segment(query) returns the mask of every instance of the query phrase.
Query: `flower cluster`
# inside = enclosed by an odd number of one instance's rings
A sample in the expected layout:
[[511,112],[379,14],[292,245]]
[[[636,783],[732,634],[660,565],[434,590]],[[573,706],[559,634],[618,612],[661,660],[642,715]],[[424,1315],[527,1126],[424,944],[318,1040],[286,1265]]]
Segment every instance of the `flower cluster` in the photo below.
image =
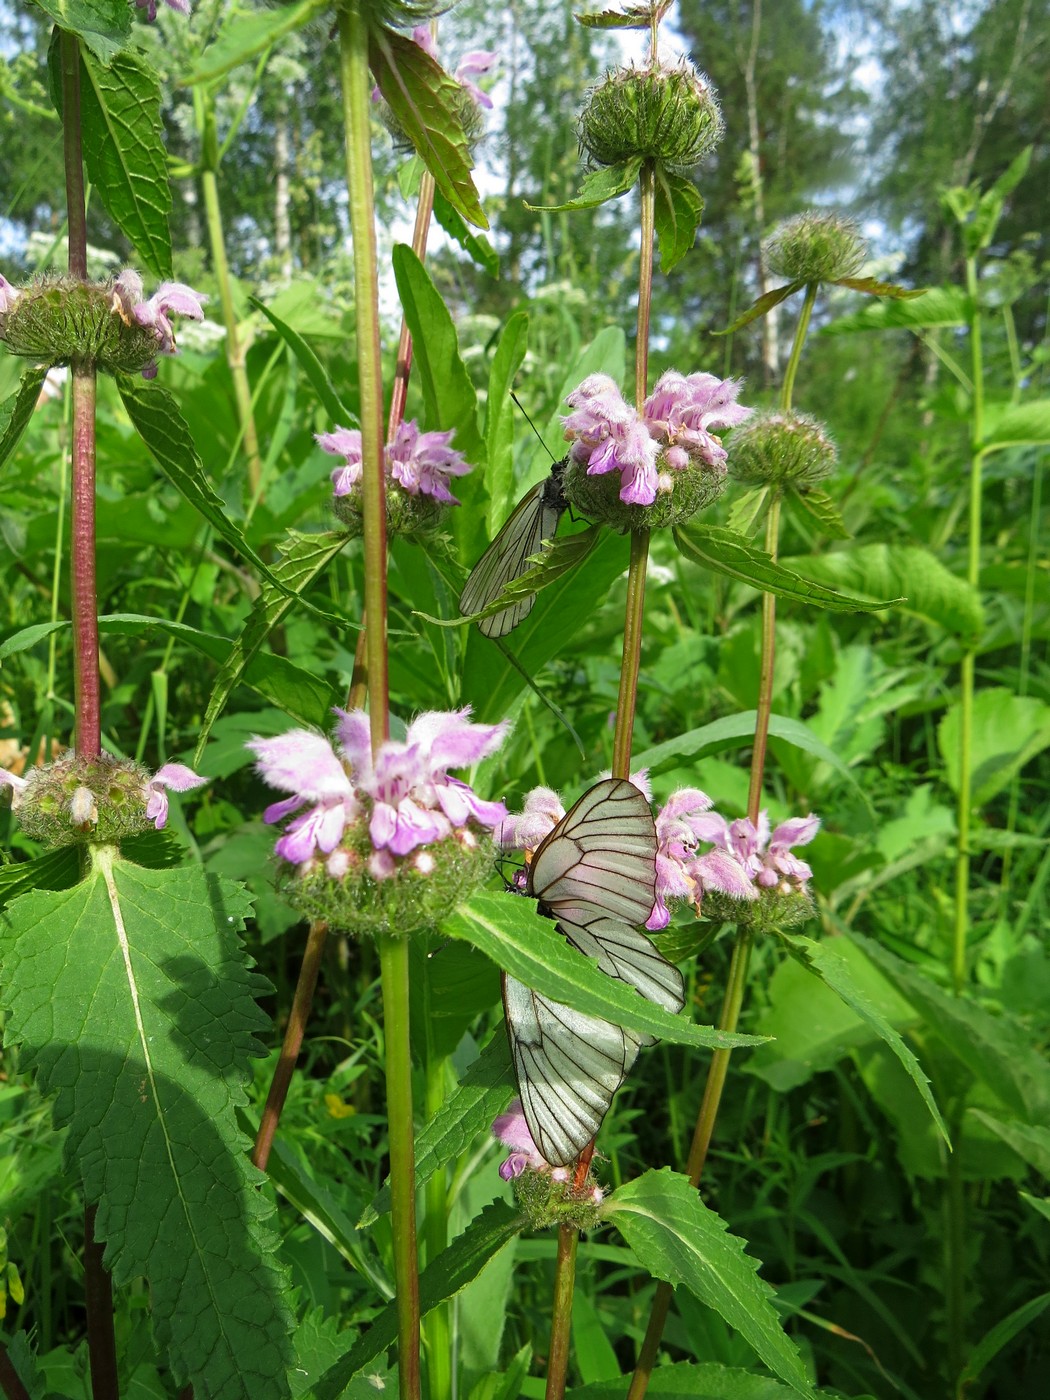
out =
[[404,741],[386,740],[373,759],[368,716],[362,711],[338,711],[336,747],[322,736],[299,729],[278,737],[250,741],[260,774],[272,786],[292,794],[267,808],[263,819],[272,825],[295,813],[275,845],[276,854],[294,868],[297,904],[312,916],[328,918],[342,927],[411,930],[453,907],[484,875],[490,852],[478,837],[492,832],[507,816],[503,803],[481,800],[467,784],[449,775],[449,770],[473,765],[500,747],[508,726],[470,724],[468,708],[456,712],[425,712],[409,725]]
[[[158,354],[175,355],[177,351],[174,331],[169,318],[173,315],[184,316],[196,321],[203,320],[203,307],[210,298],[181,283],[163,282],[151,298],[145,299],[142,277],[133,269],[127,267],[118,276],[113,287],[113,309],[128,324],[134,323],[152,331],[156,338]],[[158,365],[154,362],[142,370],[143,378],[150,379],[156,376]],[[182,8],[177,3],[172,8]]]
[[567,1220],[583,1230],[593,1228],[598,1222],[597,1210],[606,1194],[589,1171],[579,1188],[573,1183],[573,1169],[564,1166],[552,1167],[542,1156],[533,1139],[525,1118],[521,1100],[516,1098],[505,1113],[496,1117],[491,1129],[493,1136],[512,1151],[500,1165],[498,1174],[505,1181],[514,1183],[515,1197],[536,1229]]
[[[453,75],[455,79],[466,91],[477,106],[490,110],[493,106],[492,98],[477,85],[475,79],[489,74],[499,59],[495,51],[473,50],[463,55]],[[411,36],[414,42],[437,62],[438,58],[435,40],[428,25],[420,25],[413,29]]]
[[[393,439],[384,449],[384,464],[387,481],[387,506],[388,526],[393,533],[427,532],[439,520],[444,506],[460,504],[447,485],[450,478],[464,475],[473,469],[461,453],[450,446],[455,430],[422,432],[414,419],[399,423]],[[360,430],[338,428],[333,432],[317,434],[315,439],[324,451],[343,458],[343,465],[331,471],[336,513],[356,534],[361,528],[362,443]]]
[[160,831],[166,824],[169,810],[168,791],[186,792],[209,781],[181,763],[166,763],[152,776],[142,766],[104,753],[93,759],[83,759],[70,752],[49,765],[32,769],[25,778],[0,768],[0,787],[8,786],[12,793],[12,809],[18,813],[21,828],[28,836],[54,848],[72,843],[113,844],[126,837],[142,833],[151,826]]
[[[571,441],[570,460],[579,470],[566,478],[566,491],[585,514],[620,522],[594,508],[593,494],[581,495],[586,478],[619,472],[618,500],[629,507],[654,507],[660,498],[665,498],[664,510],[648,524],[672,523],[693,513],[720,493],[726,472],[726,451],[713,429],[731,427],[744,421],[752,410],[735,402],[743,383],[701,372],[686,376],[672,370],[662,375],[640,412],[625,401],[615,381],[606,374],[591,374],[566,400],[574,411],[563,419],[566,436]],[[673,494],[681,497],[670,514],[667,507]]]

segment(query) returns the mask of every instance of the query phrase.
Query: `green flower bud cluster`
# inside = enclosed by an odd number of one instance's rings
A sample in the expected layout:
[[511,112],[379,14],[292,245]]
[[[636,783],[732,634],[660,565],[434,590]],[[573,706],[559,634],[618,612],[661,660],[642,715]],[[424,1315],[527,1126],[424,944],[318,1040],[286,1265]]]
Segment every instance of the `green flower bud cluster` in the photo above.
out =
[[125,838],[151,830],[154,824],[147,816],[151,774],[139,764],[104,753],[95,758],[83,758],[70,751],[51,764],[27,771],[24,788],[15,794],[13,802],[22,832],[49,848],[80,844],[115,845]]
[[685,174],[718,144],[725,130],[719,106],[709,81],[684,60],[673,66],[639,70],[632,67],[611,72],[592,92],[578,120],[579,148],[597,166],[615,166],[634,159],[651,160],[673,173]]
[[[417,541],[431,541],[437,535],[449,509],[449,505],[424,492],[413,495],[405,490],[388,476],[385,484],[385,499],[387,532],[390,537],[399,536]],[[357,538],[363,534],[363,494],[359,486],[346,495],[333,497],[334,512],[346,529],[349,538]]]
[[656,498],[651,505],[631,504],[620,499],[621,477],[615,472],[588,476],[586,464],[570,460],[563,481],[563,491],[575,510],[589,521],[606,525],[622,533],[644,529],[652,530],[672,527],[685,522],[717,500],[726,485],[726,469],[693,459],[684,469],[662,469],[657,459],[658,481]]
[[396,858],[393,872],[379,879],[372,872],[375,853],[369,835],[367,818],[348,828],[335,852],[324,858],[316,857],[300,867],[288,866],[279,878],[282,895],[308,920],[325,919],[331,927],[360,935],[408,936],[419,929],[436,927],[439,921],[483,884],[492,871],[494,848],[490,831],[472,823],[455,829],[448,837],[418,848],[405,857]]
[[790,483],[798,487],[812,486],[830,476],[838,460],[837,447],[820,421],[802,413],[777,410],[759,413],[735,430],[729,450],[729,472],[736,481],[758,484]]
[[9,352],[51,365],[80,365],[113,374],[136,374],[155,362],[158,352],[157,331],[130,318],[111,284],[94,284],[64,277],[45,277],[21,290],[10,309],[0,316],[0,336]]
[[572,1182],[570,1167],[568,1180],[556,1180],[550,1171],[526,1170],[514,1179],[512,1187],[516,1203],[529,1220],[533,1229],[542,1229],[567,1223],[579,1231],[594,1230],[601,1222],[600,1208],[604,1194],[590,1171],[581,1187],[575,1188]]
[[764,245],[764,255],[769,271],[792,282],[807,283],[833,282],[858,275],[867,254],[866,245],[853,221],[835,214],[810,212],[795,217],[780,224]]
[[747,927],[757,934],[774,933],[801,927],[815,916],[815,904],[808,890],[792,888],[786,880],[778,886],[762,889],[758,899],[753,901],[738,900],[715,890],[707,891],[703,898],[703,910],[706,918],[735,924],[738,928]]

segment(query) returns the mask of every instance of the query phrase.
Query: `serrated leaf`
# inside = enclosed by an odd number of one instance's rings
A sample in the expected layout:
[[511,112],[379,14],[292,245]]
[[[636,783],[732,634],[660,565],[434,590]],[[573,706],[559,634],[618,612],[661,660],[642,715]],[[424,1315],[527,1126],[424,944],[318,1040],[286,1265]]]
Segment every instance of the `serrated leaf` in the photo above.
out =
[[716,572],[782,598],[838,612],[878,611],[896,606],[906,600],[899,597],[884,601],[864,599],[830,589],[774,562],[770,555],[733,531],[719,526],[693,525],[674,529],[674,539],[681,553],[695,562]]
[[500,255],[485,236],[473,234],[460,214],[439,191],[435,191],[434,204],[434,217],[441,228],[455,242],[491,277],[498,279],[500,271]]
[[525,208],[537,212],[568,212],[597,207],[611,199],[620,197],[629,191],[637,181],[642,163],[640,158],[633,158],[628,162],[591,171],[584,176],[579,195],[559,206],[535,206],[525,202]]
[[745,1254],[745,1241],[729,1233],[726,1222],[704,1204],[699,1194],[686,1177],[667,1168],[646,1173],[616,1190],[602,1207],[601,1216],[618,1228],[637,1257],[654,1277],[687,1289],[716,1312],[751,1345],[766,1366],[801,1395],[811,1397],[813,1393],[796,1348],[783,1331],[772,1301],[774,1291],[757,1276],[759,1262]]
[[[977,810],[1007,787],[1015,774],[1050,745],[1050,705],[1035,696],[1017,696],[1003,686],[978,691],[973,698],[969,754],[972,806]],[[961,703],[956,703],[946,713],[937,728],[938,747],[945,764],[945,778],[954,793],[959,790],[962,719]]]
[[710,333],[720,336],[733,333],[766,314],[776,306],[805,285],[804,281],[796,281],[771,290],[761,296],[726,328]]
[[974,1383],[999,1352],[1016,1336],[1039,1317],[1050,1304],[1050,1292],[1045,1292],[1021,1305],[993,1326],[972,1351],[959,1377],[959,1393],[964,1394],[966,1389]]
[[[480,1134],[488,1132],[496,1116],[503,1112],[514,1093],[514,1083],[508,1043],[502,1029],[498,1029],[488,1045],[467,1071],[455,1090],[439,1110],[415,1136],[415,1176],[417,1188],[421,1188],[432,1175],[466,1150]],[[360,1218],[358,1228],[367,1228],[391,1208],[390,1190],[387,1183],[375,1196]]]
[[472,162],[469,146],[456,111],[463,94],[460,86],[419,44],[393,30],[376,25],[369,30],[369,63],[376,82],[398,124],[434,178],[437,188],[468,223],[485,230],[489,227],[471,176]]
[[288,1283],[274,1259],[278,1238],[264,1221],[272,1211],[258,1191],[262,1176],[250,1166],[234,1112],[245,1101],[251,1056],[262,1052],[255,1035],[269,1024],[253,1000],[268,984],[248,971],[239,937],[251,907],[243,888],[207,875],[196,865],[174,870],[148,870],[120,861],[109,848],[97,849],[89,876],[70,891],[28,894],[11,905],[0,929],[0,955],[9,1014],[6,1040],[22,1045],[22,1067],[35,1071],[42,1094],[55,1096],[55,1126],[67,1128],[66,1159],[70,1170],[83,1173],[87,1201],[99,1203],[95,1228],[118,1286],[144,1274],[149,1281],[155,1333],[168,1354],[177,1385],[191,1381],[200,1400],[285,1400],[292,1320],[282,1299]]
[[704,202],[692,181],[685,177],[671,174],[658,166],[656,174],[654,218],[656,234],[659,242],[661,271],[666,275],[692,250],[702,219]]
[[[440,1303],[454,1296],[482,1272],[485,1267],[526,1225],[526,1220],[504,1201],[498,1200],[486,1207],[475,1221],[436,1259],[424,1269],[419,1278],[420,1315],[424,1316]],[[394,1344],[397,1337],[397,1306],[392,1303],[382,1311],[348,1354],[326,1373],[315,1385],[315,1400],[339,1400],[348,1381],[366,1365]]]
[[158,81],[132,53],[117,53],[107,67],[89,51],[81,51],[81,117],[85,166],[94,188],[109,213],[136,250],[143,263],[159,278],[171,278],[171,240],[168,219],[172,206],[166,151],[160,119],[160,86]]
[[[835,502],[827,493],[817,489],[791,490],[787,496],[788,503],[815,522],[827,538],[845,540],[851,538],[851,533],[846,526]],[[731,519],[729,523],[733,528],[733,523]]]
[[749,537],[765,509],[771,489],[767,484],[748,488],[735,496],[727,515],[727,527],[737,533]]
[[[668,1400],[686,1396],[691,1400],[786,1400],[796,1392],[774,1378],[739,1368],[713,1363],[687,1363],[657,1366],[651,1374],[646,1392],[646,1400]],[[622,1381],[617,1384],[601,1382],[568,1391],[567,1400],[623,1400],[624,1389]],[[823,1397],[827,1393],[817,1391],[816,1396]],[[871,1397],[857,1397],[857,1400],[871,1400]]]
[[520,311],[509,317],[501,333],[491,364],[486,402],[485,436],[487,449],[486,484],[489,500],[486,524],[489,537],[493,538],[509,514],[513,501],[514,477],[513,453],[515,404],[510,395],[518,371],[524,361],[528,345],[529,321],[528,312]]
[[296,330],[281,319],[262,301],[253,296],[249,298],[250,303],[267,318],[291,350],[318,397],[333,426],[358,427],[358,419],[343,403],[316,354],[311,347]]
[[853,277],[834,279],[834,284],[868,295],[898,299],[913,299],[926,295],[927,288],[908,289],[896,284],[878,280],[870,277]]
[[443,933],[470,942],[507,973],[543,995],[626,1028],[676,1043],[722,1048],[746,1047],[761,1043],[756,1037],[731,1034],[710,1027],[693,1025],[685,1016],[673,1014],[643,997],[631,987],[601,972],[596,964],[567,943],[550,920],[537,915],[530,902],[510,893],[495,894],[479,892],[441,923]]
[[961,287],[948,286],[939,288],[927,288],[921,299],[887,300],[870,303],[857,312],[837,319],[821,329],[820,335],[833,335],[892,329],[906,329],[917,331],[939,327],[967,326],[972,320],[974,312],[972,300]]
[[132,12],[125,0],[35,0],[40,8],[51,17],[59,28],[77,35],[92,53],[104,64],[108,64],[123,47],[131,31]]
[[0,468],[14,454],[35,410],[48,369],[47,365],[29,365],[23,370],[18,389],[0,404]]
[[979,1080],[986,1084],[1007,1107],[1029,1122],[1041,1123],[1050,1118],[1050,1066],[1034,1048],[1025,1025],[1008,1014],[993,1015],[968,998],[954,997],[878,944],[851,931],[850,937],[924,1020],[925,1028],[937,1035],[952,1054]]
[[260,10],[247,9],[235,4],[226,6],[223,24],[215,40],[206,50],[192,75],[183,81],[188,85],[215,81],[233,69],[265,52],[288,34],[302,27],[316,14],[328,8],[328,0],[302,0],[299,4]]
[[67,846],[45,853],[30,860],[0,865],[0,909],[19,896],[33,890],[56,890],[68,888],[77,883],[80,873],[78,856],[75,846]]
[[789,564],[806,575],[835,588],[846,588],[862,596],[883,597],[900,592],[907,594],[896,602],[903,612],[928,620],[967,640],[977,639],[984,626],[983,610],[979,592],[944,566],[932,552],[919,546],[875,543],[852,546],[848,549],[792,558]]
[[285,545],[282,560],[274,567],[274,574],[281,580],[282,588],[278,589],[265,581],[238,636],[234,639],[213,683],[195,751],[195,760],[200,758],[215,722],[221,714],[232,692],[242,679],[246,679],[252,663],[266,640],[294,605],[301,594],[323,571],[345,546],[347,538],[342,531],[316,535],[303,535],[291,532]]
[[573,17],[581,26],[599,29],[626,29],[649,30],[652,22],[652,12],[649,6],[636,6],[626,5],[623,11],[608,10],[591,13],[574,13]]
[[780,937],[792,957],[827,986],[889,1046],[916,1087],[945,1142],[951,1147],[950,1135],[930,1090],[930,1084],[917,1059],[898,1033],[870,1001],[855,981],[847,963],[832,942],[817,942],[806,937],[781,933]]
[[118,374],[116,381],[121,398],[135,428],[169,481],[218,533],[224,539],[276,586],[276,580],[268,566],[248,543],[238,525],[227,516],[222,502],[208,480],[188,426],[174,397],[160,385]]
[[1017,445],[1044,445],[1050,442],[1050,397],[1013,405],[991,404],[986,406],[985,450],[989,451]]
[[1050,1180],[1050,1128],[1039,1125],[1031,1125],[1020,1122],[1005,1122],[979,1109],[972,1108],[968,1111],[986,1127],[995,1134],[1023,1159],[1045,1178]]

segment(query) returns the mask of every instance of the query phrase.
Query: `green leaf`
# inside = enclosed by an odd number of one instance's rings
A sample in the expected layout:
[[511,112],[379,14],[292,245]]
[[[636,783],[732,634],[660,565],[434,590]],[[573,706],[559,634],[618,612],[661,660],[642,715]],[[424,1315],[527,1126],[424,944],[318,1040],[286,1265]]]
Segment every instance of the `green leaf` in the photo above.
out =
[[771,488],[767,485],[760,485],[745,489],[734,497],[727,515],[727,527],[737,533],[750,538],[768,503]]
[[23,370],[18,389],[0,404],[0,468],[14,454],[35,410],[49,366],[45,365],[28,365]]
[[104,64],[108,64],[125,45],[131,30],[132,11],[125,0],[36,0],[36,5],[51,17],[60,29],[78,35],[90,52]]
[[272,582],[276,581],[268,566],[248,543],[238,525],[226,515],[222,501],[209,483],[189,429],[173,396],[159,385],[128,376],[115,376],[121,398],[135,428],[167,478],[193,507],[212,525],[216,532]]
[[265,315],[291,350],[319,399],[333,426],[358,427],[358,418],[343,403],[315,352],[302,336],[259,299],[253,296],[248,299],[254,307]]
[[396,121],[436,181],[437,188],[467,222],[484,230],[489,226],[471,177],[472,156],[456,110],[462,98],[462,87],[414,40],[375,24],[369,33],[369,62],[374,78]]
[[719,336],[731,334],[749,324],[767,313],[806,284],[802,281],[795,281],[781,287],[768,291],[761,296],[726,328],[711,333]]
[[601,972],[593,961],[576,951],[557,931],[553,922],[536,914],[531,902],[512,894],[479,892],[441,923],[443,933],[468,941],[488,956],[500,968],[540,994],[626,1028],[672,1042],[724,1049],[759,1045],[759,1038],[722,1032],[712,1027],[697,1026],[649,1001],[626,984]]
[[1018,445],[1044,445],[1050,442],[1050,397],[1017,404],[990,404],[986,406],[985,452]]
[[973,1384],[999,1352],[1023,1330],[1039,1317],[1050,1304],[1050,1292],[1046,1292],[1024,1303],[992,1327],[976,1346],[970,1355],[959,1377],[958,1393],[962,1394],[967,1386]]
[[1033,1209],[1046,1220],[1050,1222],[1050,1197],[1046,1198],[1041,1198],[1033,1196],[1023,1191],[1019,1191],[1019,1196]]
[[83,1172],[86,1199],[99,1204],[95,1228],[118,1287],[146,1275],[157,1336],[169,1354],[176,1386],[192,1381],[198,1394],[225,1400],[284,1400],[292,1320],[282,1299],[289,1283],[273,1258],[279,1241],[265,1221],[272,1209],[258,1191],[263,1177],[249,1164],[234,1110],[245,1101],[251,1056],[262,1052],[255,1036],[270,1024],[252,1000],[269,986],[248,970],[239,937],[251,907],[241,887],[206,875],[199,866],[150,871],[128,864],[103,848],[95,852],[90,876],[70,891],[28,894],[11,905],[0,929],[0,957],[9,1012],[6,1037],[22,1046],[22,1068],[35,1071],[41,1093],[55,1096],[55,1125],[65,1129],[68,1170]]
[[745,1241],[729,1233],[726,1222],[704,1204],[699,1193],[686,1177],[667,1169],[649,1171],[615,1191],[603,1206],[600,1214],[618,1228],[641,1263],[654,1277],[685,1288],[714,1310],[751,1345],[766,1366],[800,1394],[810,1397],[813,1393],[797,1350],[784,1332],[772,1302],[774,1291],[757,1276],[758,1262],[744,1253]]
[[656,174],[655,199],[655,227],[660,249],[661,271],[666,275],[692,250],[702,219],[704,202],[692,181],[683,176],[671,174],[658,166]]
[[649,30],[652,22],[652,11],[649,6],[633,6],[628,3],[623,11],[609,10],[591,13],[575,13],[573,17],[581,26],[599,29],[628,29]]
[[968,998],[954,997],[879,945],[851,931],[851,937],[902,996],[908,1000],[922,1016],[927,1028],[938,1036],[950,1052],[966,1066],[974,1077],[988,1086],[1004,1105],[1031,1123],[1044,1123],[1050,1116],[1050,1066],[1033,1047],[1028,1029],[1019,1021],[1005,1013],[993,1015]]
[[938,288],[927,288],[923,296],[915,300],[888,300],[869,303],[856,313],[841,317],[821,329],[821,335],[834,335],[876,330],[903,329],[918,331],[939,327],[956,327],[970,324],[974,314],[973,301],[962,288],[953,286]]
[[606,1334],[606,1327],[588,1293],[581,1289],[576,1291],[573,1301],[571,1324],[572,1343],[577,1371],[585,1383],[621,1378],[620,1367],[613,1347]]
[[131,52],[114,55],[108,67],[89,51],[81,51],[81,116],[85,165],[93,187],[109,213],[150,271],[160,278],[170,278],[172,252],[168,219],[172,204],[160,111],[160,83]]
[[[420,1315],[424,1316],[438,1304],[454,1296],[482,1272],[488,1263],[524,1228],[526,1221],[504,1201],[497,1200],[485,1208],[480,1215],[449,1247],[424,1269],[419,1278]],[[398,1337],[396,1303],[390,1303],[378,1316],[350,1351],[315,1384],[314,1400],[340,1400],[342,1389],[362,1368],[392,1346]]]
[[513,449],[516,406],[510,396],[517,373],[524,361],[528,345],[529,318],[527,312],[520,311],[513,314],[506,322],[493,355],[489,378],[485,426],[486,446],[486,484],[489,500],[486,524],[489,537],[493,538],[508,516],[514,501],[514,476]]
[[877,597],[905,593],[897,602],[903,612],[930,621],[968,641],[976,640],[985,625],[979,592],[947,569],[931,551],[918,546],[876,543],[860,545],[851,545],[849,549],[792,558],[789,563],[806,575],[835,588],[846,588],[862,596]]
[[973,256],[990,245],[994,238],[1006,199],[1027,173],[1032,154],[1032,146],[1022,149],[1003,173],[978,199],[972,220],[965,222],[960,219],[967,253]]
[[681,553],[693,561],[713,571],[779,597],[838,612],[854,612],[883,610],[900,604],[904,599],[899,597],[884,601],[869,600],[837,592],[806,578],[773,561],[770,555],[733,531],[718,526],[692,525],[674,529],[674,539]]
[[[644,750],[633,758],[633,766],[656,772],[674,763],[695,758],[705,751],[741,747],[733,741],[741,740],[748,744],[753,741],[758,711],[751,710],[721,718]],[[781,739],[829,764],[863,796],[863,792],[850,769],[840,756],[816,736],[805,722],[771,714],[769,722],[769,736]]]
[[[489,1133],[494,1118],[505,1110],[514,1092],[514,1082],[508,1043],[503,1030],[499,1027],[488,1045],[467,1071],[455,1090],[433,1117],[428,1120],[415,1139],[415,1169],[417,1188],[422,1187],[433,1174],[467,1150],[480,1135]],[[360,1218],[358,1228],[367,1228],[391,1208],[390,1190],[387,1183],[375,1196]]]
[[540,553],[530,556],[531,566],[526,572],[506,583],[498,595],[479,612],[450,619],[435,618],[423,613],[417,614],[436,625],[447,627],[457,627],[496,615],[512,603],[534,596],[564,575],[576,569],[597,545],[601,532],[600,526],[592,526],[586,530],[550,541]]
[[213,82],[233,69],[265,52],[287,35],[304,26],[319,12],[328,8],[328,0],[301,0],[300,4],[279,6],[272,9],[254,10],[235,4],[225,6],[223,24],[215,40],[206,50],[192,75],[183,81],[188,85]]
[[926,288],[908,289],[896,284],[878,280],[872,277],[849,277],[834,280],[834,284],[868,295],[905,300],[924,296],[928,293]]
[[283,547],[283,556],[273,572],[283,587],[278,590],[265,581],[239,634],[233,641],[212,685],[207,708],[200,730],[195,752],[195,761],[201,757],[211,731],[237,684],[248,677],[251,665],[274,628],[278,626],[302,594],[344,548],[347,538],[341,530],[318,535],[303,535],[291,531]]
[[500,255],[486,237],[472,233],[464,219],[439,191],[435,191],[434,204],[434,217],[441,228],[455,242],[491,277],[498,278],[500,271]]
[[824,535],[831,539],[851,539],[851,533],[846,526],[836,503],[826,492],[813,488],[804,490],[793,490],[788,493],[787,499],[790,505],[804,515],[808,515],[818,526]]
[[945,1142],[951,1147],[950,1135],[932,1095],[927,1078],[914,1054],[854,980],[849,965],[836,946],[836,941],[817,942],[806,937],[781,933],[780,937],[792,957],[826,985],[889,1046],[916,1087]]
[[566,203],[556,206],[534,206],[525,202],[525,208],[535,212],[568,212],[597,207],[611,199],[621,197],[631,189],[637,180],[642,165],[641,158],[633,158],[629,161],[615,166],[603,167],[587,173],[584,178],[579,195]]
[[[978,810],[1008,786],[1014,775],[1050,744],[1050,705],[1038,698],[1017,696],[1005,688],[997,687],[976,692],[973,701],[973,718],[970,742],[971,805]],[[945,765],[945,776],[953,792],[958,793],[961,725],[962,721],[961,703],[956,703],[947,712],[937,729],[938,746]]]
[[979,1109],[971,1108],[970,1113],[997,1136],[1046,1179],[1050,1180],[1050,1128],[1018,1122],[1005,1122]]
[[72,845],[47,852],[30,860],[0,865],[0,910],[19,896],[33,890],[56,890],[68,888],[76,884],[80,877],[79,859],[76,848]]
[[[713,1363],[680,1363],[656,1367],[652,1372],[646,1392],[646,1400],[667,1400],[671,1397],[687,1397],[691,1400],[786,1400],[796,1391],[773,1378],[739,1368]],[[605,1382],[574,1388],[568,1392],[567,1400],[623,1400],[624,1386],[622,1381],[615,1385]],[[870,1397],[857,1397],[857,1400],[870,1400]],[[826,1392],[814,1392],[818,1396],[824,1396]]]

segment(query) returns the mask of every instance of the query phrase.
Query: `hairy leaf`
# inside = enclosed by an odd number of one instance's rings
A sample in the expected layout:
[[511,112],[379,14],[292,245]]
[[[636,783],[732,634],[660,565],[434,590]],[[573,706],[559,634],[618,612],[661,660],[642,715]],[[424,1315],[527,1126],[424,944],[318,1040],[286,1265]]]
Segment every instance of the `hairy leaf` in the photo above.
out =
[[215,41],[206,49],[196,69],[186,81],[188,85],[213,82],[233,69],[265,52],[288,34],[300,29],[319,12],[328,8],[328,0],[300,0],[299,4],[278,6],[272,9],[250,10],[236,5],[230,6]]
[[526,203],[525,207],[531,211],[552,213],[566,212],[597,207],[628,192],[637,181],[642,162],[640,158],[634,158],[619,165],[600,168],[589,172],[584,177],[579,195],[564,204],[556,206],[536,206]]
[[135,248],[144,265],[159,278],[171,278],[171,241],[168,219],[172,206],[166,151],[160,119],[160,84],[154,76],[132,53],[117,53],[107,65],[88,50],[81,51],[81,117],[85,165],[92,183],[108,212]]
[[850,277],[834,279],[836,285],[873,296],[907,300],[927,295],[927,288],[909,289],[896,284],[883,281],[869,276],[870,277]]
[[28,894],[11,905],[0,929],[0,957],[9,1012],[7,1039],[22,1046],[22,1068],[35,1071],[42,1094],[55,1096],[55,1126],[67,1128],[66,1151],[69,1168],[82,1172],[87,1200],[99,1203],[95,1228],[118,1286],[144,1274],[149,1280],[155,1329],[180,1385],[192,1380],[199,1400],[281,1400],[285,1395],[291,1321],[282,1297],[288,1283],[274,1258],[278,1240],[265,1221],[271,1210],[257,1190],[262,1177],[250,1166],[234,1113],[244,1100],[250,1057],[262,1051],[254,1036],[269,1025],[253,1000],[268,984],[248,971],[239,939],[250,905],[241,887],[208,876],[197,866],[168,870],[142,870],[99,848],[87,879],[69,891]]
[[77,35],[92,54],[104,64],[109,64],[125,45],[131,30],[132,11],[126,0],[35,0],[40,8],[51,17],[59,28]]
[[47,365],[27,365],[23,370],[18,389],[0,404],[0,468],[14,454],[35,410],[48,369]]
[[538,915],[528,901],[509,893],[496,894],[479,892],[442,923],[442,932],[471,943],[511,976],[545,996],[621,1026],[675,1043],[725,1048],[759,1045],[760,1038],[723,1032],[711,1027],[694,1025],[684,1016],[673,1014],[643,997],[628,985],[601,972],[593,961],[581,954],[558,933],[553,922]]
[[641,1263],[654,1277],[684,1287],[713,1309],[752,1346],[766,1366],[800,1394],[811,1398],[813,1393],[797,1351],[784,1332],[772,1302],[773,1290],[757,1277],[758,1261],[744,1254],[745,1241],[729,1233],[726,1222],[704,1204],[699,1193],[684,1176],[665,1168],[646,1173],[616,1190],[602,1207],[601,1215],[619,1229]]
[[837,505],[826,492],[816,489],[792,490],[787,498],[791,507],[814,520],[824,535],[831,539],[848,539],[852,536],[844,522]]
[[655,202],[655,228],[659,243],[661,271],[666,275],[692,250],[702,219],[704,202],[692,181],[685,177],[672,174],[658,167],[656,175]]

